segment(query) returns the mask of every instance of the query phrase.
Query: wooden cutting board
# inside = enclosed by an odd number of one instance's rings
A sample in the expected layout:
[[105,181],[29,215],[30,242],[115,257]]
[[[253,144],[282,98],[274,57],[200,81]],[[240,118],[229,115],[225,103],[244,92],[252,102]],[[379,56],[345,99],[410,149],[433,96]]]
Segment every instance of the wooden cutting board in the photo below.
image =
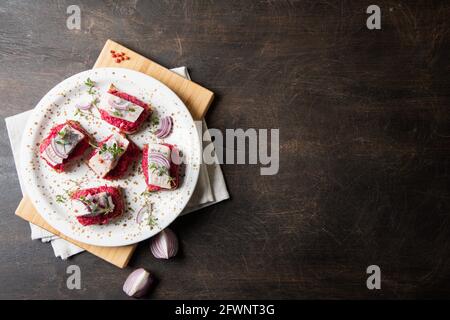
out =
[[[197,84],[178,75],[173,72],[149,59],[144,57],[121,45],[111,40],[107,40],[93,68],[108,67],[118,67],[132,69],[149,75],[163,83],[176,93],[186,105],[195,120],[199,120],[203,118],[207,111],[214,97],[213,92]],[[121,268],[126,267],[137,245],[136,244],[118,247],[103,247],[86,244],[79,242],[64,235],[49,225],[36,210],[30,198],[25,195],[15,212],[16,215],[57,235],[64,239],[73,243],[99,257]],[[111,56],[110,50],[118,52],[124,52],[131,59],[116,63],[115,59]]]

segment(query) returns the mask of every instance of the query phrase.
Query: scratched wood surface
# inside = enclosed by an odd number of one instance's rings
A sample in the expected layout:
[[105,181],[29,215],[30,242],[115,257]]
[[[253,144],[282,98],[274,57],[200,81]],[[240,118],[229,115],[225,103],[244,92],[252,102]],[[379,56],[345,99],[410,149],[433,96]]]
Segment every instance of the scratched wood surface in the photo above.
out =
[[[91,67],[106,39],[111,38],[168,67],[188,65],[195,81],[217,93],[206,119],[209,126],[223,130],[227,128],[280,128],[280,172],[274,176],[259,176],[259,166],[227,165],[223,167],[232,200],[181,218],[172,226],[181,239],[181,254],[172,261],[158,261],[152,257],[146,241],[138,247],[128,269],[120,270],[88,254],[82,254],[67,261],[56,260],[49,245],[30,240],[28,225],[13,215],[21,196],[4,126],[1,122],[0,185],[0,298],[126,298],[121,291],[122,283],[133,267],[145,267],[153,271],[160,281],[150,298],[440,298],[450,297],[450,165],[449,28],[450,4],[442,1],[376,1],[382,9],[382,31],[368,31],[365,26],[365,6],[359,1],[218,1],[214,2],[108,1],[99,2],[81,1],[82,27],[78,32],[65,29],[66,9],[71,2],[2,1],[0,5],[0,116],[5,117],[33,107],[52,86],[68,76]],[[82,272],[82,291],[66,290],[65,269],[70,264],[80,265]],[[382,272],[382,291],[367,291],[365,269],[372,264],[380,265]]]

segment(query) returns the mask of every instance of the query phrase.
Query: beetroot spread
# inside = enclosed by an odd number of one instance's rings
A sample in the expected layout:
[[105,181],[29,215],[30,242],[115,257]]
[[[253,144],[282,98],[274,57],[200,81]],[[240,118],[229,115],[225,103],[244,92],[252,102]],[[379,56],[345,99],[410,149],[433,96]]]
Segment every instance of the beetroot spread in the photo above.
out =
[[42,155],[46,148],[48,147],[52,140],[64,126],[69,125],[84,134],[85,136],[77,145],[74,150],[70,153],[69,157],[63,160],[61,164],[54,165],[49,162],[41,156],[47,163],[50,166],[58,172],[64,172],[67,165],[70,161],[80,156],[82,156],[89,147],[89,143],[90,137],[86,130],[81,126],[79,122],[72,120],[67,120],[66,122],[55,126],[51,129],[47,137],[41,142],[39,147],[40,153]]
[[[145,177],[145,181],[148,187],[148,191],[152,192],[162,190],[162,188],[158,186],[154,185],[151,184],[151,181],[149,181],[148,168],[148,145],[144,145],[143,151],[142,162],[142,170]],[[170,175],[173,179],[172,185],[172,189],[176,189],[178,187],[179,183],[179,164],[176,164],[171,161],[170,170]],[[170,144],[164,143],[165,146],[169,147],[171,151],[175,146]]]
[[71,199],[74,200],[78,199],[81,197],[85,197],[89,195],[94,195],[103,192],[107,192],[112,198],[114,205],[114,210],[107,214],[100,214],[96,216],[78,216],[76,217],[80,224],[86,226],[96,224],[104,224],[108,223],[111,219],[115,218],[123,214],[124,210],[124,204],[121,192],[119,188],[106,186],[101,186],[101,187],[85,189],[76,191],[71,195]]
[[114,85],[111,85],[108,91],[111,94],[135,104],[143,108],[143,111],[135,122],[131,122],[120,118],[115,117],[111,115],[106,111],[101,108],[103,106],[100,106],[99,111],[102,119],[105,121],[118,128],[122,131],[126,133],[132,133],[136,132],[139,128],[152,113],[152,110],[149,104],[146,103],[135,97],[124,92],[119,91]]
[[[131,141],[129,139],[129,144],[127,149],[120,158],[117,163],[115,167],[105,176],[102,178],[109,180],[113,180],[122,178],[125,174],[134,161],[139,157],[140,151],[139,147]],[[88,160],[92,158],[99,151],[103,145],[111,136],[108,137],[101,141],[98,145],[99,148],[94,150],[89,156]]]

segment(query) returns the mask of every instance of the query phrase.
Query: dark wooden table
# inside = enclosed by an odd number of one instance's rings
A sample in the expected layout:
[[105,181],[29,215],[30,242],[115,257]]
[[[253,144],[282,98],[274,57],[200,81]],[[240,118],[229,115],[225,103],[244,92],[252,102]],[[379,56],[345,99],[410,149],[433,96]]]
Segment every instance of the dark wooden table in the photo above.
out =
[[[224,165],[223,169],[232,199],[179,219],[172,226],[181,239],[182,253],[172,261],[158,261],[152,257],[146,241],[140,245],[127,270],[120,270],[87,253],[62,261],[54,257],[50,245],[30,240],[29,225],[13,215],[21,196],[4,122],[0,123],[1,136],[0,218],[0,298],[29,299],[126,298],[121,287],[131,268],[143,266],[153,271],[160,280],[150,297],[162,299],[244,298],[445,298],[450,296],[450,136],[449,113],[450,63],[449,30],[450,4],[443,1],[375,1],[382,9],[382,30],[369,31],[366,27],[366,4],[359,1],[189,1],[180,3],[169,1],[80,1],[82,25],[80,31],[66,29],[66,8],[74,1],[10,1],[0,3],[0,115],[6,117],[32,108],[47,91],[66,77],[91,67],[107,38],[111,38],[169,67],[188,65],[193,79],[217,93],[217,97],[207,116],[208,126],[224,130],[228,128],[280,128],[280,172],[274,176],[260,176],[259,165]],[[82,272],[82,290],[66,289],[66,266],[78,264]],[[366,285],[366,267],[373,264],[380,265],[382,275],[381,290],[367,290]]]

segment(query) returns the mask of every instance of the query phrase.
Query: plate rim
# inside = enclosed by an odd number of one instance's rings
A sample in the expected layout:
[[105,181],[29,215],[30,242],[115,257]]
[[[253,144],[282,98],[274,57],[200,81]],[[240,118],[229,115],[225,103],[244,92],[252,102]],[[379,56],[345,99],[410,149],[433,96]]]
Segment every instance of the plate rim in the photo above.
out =
[[[186,207],[190,200],[198,183],[200,172],[200,165],[194,172],[192,185],[194,186],[191,192],[187,195],[186,200],[178,214],[169,219],[167,224],[160,228],[154,234],[147,236],[145,235],[128,240],[122,239],[119,245],[117,242],[112,243],[108,243],[103,240],[91,241],[91,239],[85,240],[80,240],[75,233],[71,234],[67,234],[60,231],[59,226],[55,221],[51,221],[46,214],[42,214],[39,209],[40,205],[38,204],[34,195],[30,194],[26,187],[25,193],[30,199],[39,215],[52,227],[65,236],[76,241],[89,245],[107,247],[115,247],[132,245],[146,240],[154,236],[172,224],[181,214]],[[110,67],[102,67],[85,70],[72,75],[66,78],[55,85],[48,91],[42,97],[31,110],[33,111],[28,118],[23,131],[25,133],[30,126],[38,106],[44,103],[48,97],[58,91],[61,86],[65,83],[69,83],[74,78],[80,77],[83,74],[89,74],[98,70],[102,70],[114,72],[122,72],[134,74],[150,78],[161,86],[168,90],[168,93],[176,99],[178,104],[186,109],[189,118],[196,128],[194,119],[186,105],[176,93],[165,84],[151,76],[142,72],[126,68]],[[19,173],[24,181],[27,176],[25,172],[24,153],[26,153],[26,143],[23,135],[21,140],[20,151]],[[198,133],[194,135],[193,145],[197,145],[198,154],[201,160],[202,150],[200,137]],[[36,188],[36,185],[31,188]]]

